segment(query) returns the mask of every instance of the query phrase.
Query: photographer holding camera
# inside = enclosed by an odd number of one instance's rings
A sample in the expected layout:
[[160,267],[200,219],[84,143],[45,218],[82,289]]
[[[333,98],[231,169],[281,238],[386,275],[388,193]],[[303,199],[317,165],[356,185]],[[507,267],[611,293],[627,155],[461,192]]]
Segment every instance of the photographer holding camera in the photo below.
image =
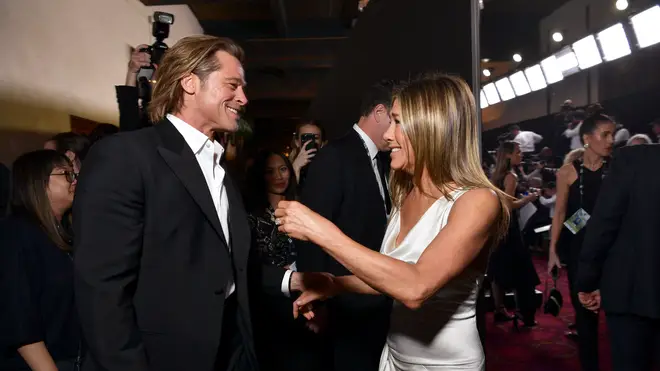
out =
[[168,50],[168,46],[163,42],[169,35],[169,28],[174,22],[174,16],[168,13],[160,12],[155,12],[153,16],[152,35],[157,39],[151,46],[144,44],[139,45],[132,51],[128,66],[125,85],[116,87],[116,92],[120,115],[119,126],[121,131],[128,131],[140,129],[151,125],[146,112],[150,100],[152,84],[155,80],[157,68],[164,54]]
[[119,126],[121,131],[127,131],[136,130],[151,125],[145,115],[141,115],[139,91],[137,85],[138,74],[141,68],[147,66],[151,66],[151,57],[148,53],[141,51],[147,45],[138,45],[131,54],[131,58],[129,61],[125,85],[115,87],[120,116],[119,121]]

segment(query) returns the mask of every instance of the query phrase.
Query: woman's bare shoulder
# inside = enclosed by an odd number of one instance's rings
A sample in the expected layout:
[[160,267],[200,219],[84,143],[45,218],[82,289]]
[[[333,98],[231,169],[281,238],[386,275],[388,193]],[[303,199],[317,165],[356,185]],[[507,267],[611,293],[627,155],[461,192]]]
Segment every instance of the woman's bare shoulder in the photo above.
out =
[[460,197],[456,201],[456,206],[463,207],[470,206],[485,210],[490,209],[499,209],[501,204],[500,197],[496,191],[487,187],[481,187],[479,188],[474,188],[467,191]]

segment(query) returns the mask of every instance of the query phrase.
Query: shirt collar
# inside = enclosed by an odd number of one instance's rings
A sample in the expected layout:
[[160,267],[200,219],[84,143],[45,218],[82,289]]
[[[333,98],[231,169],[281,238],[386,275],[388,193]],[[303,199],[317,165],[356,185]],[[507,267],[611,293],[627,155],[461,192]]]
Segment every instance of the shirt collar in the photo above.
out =
[[368,135],[356,124],[354,124],[353,129],[359,134],[366,146],[369,153],[371,159],[374,159],[377,155],[379,151],[376,145]]
[[167,114],[166,117],[175,127],[183,137],[186,142],[194,153],[196,154],[200,153],[206,144],[210,142],[214,147],[214,151],[220,159],[224,152],[224,147],[217,141],[213,141],[201,132],[191,126],[181,119],[171,114]]

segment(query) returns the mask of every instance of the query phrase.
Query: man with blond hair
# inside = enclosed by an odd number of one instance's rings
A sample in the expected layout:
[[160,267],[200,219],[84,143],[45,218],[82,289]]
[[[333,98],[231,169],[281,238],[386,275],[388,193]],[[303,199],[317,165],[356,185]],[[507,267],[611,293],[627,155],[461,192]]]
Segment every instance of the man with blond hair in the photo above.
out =
[[[240,111],[247,102],[241,48],[231,40],[208,36],[191,36],[181,40],[168,51],[162,62],[150,106],[153,127],[112,136],[95,145],[88,157],[78,185],[74,208],[75,250],[75,284],[78,309],[89,352],[82,369],[115,371],[256,370],[248,301],[248,256],[251,237],[240,195],[220,162],[225,149],[214,138],[215,133],[236,131]],[[279,291],[284,272],[275,270],[264,282],[272,283],[272,292]]]

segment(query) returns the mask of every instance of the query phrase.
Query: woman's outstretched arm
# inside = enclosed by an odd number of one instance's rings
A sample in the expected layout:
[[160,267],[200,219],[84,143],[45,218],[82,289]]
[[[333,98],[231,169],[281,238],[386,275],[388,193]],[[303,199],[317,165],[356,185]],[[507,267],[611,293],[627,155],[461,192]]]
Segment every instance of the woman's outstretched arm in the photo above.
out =
[[[308,239],[320,246],[330,255],[349,270],[363,282],[377,291],[387,295],[411,308],[417,308],[440,288],[463,271],[479,254],[489,238],[492,227],[501,213],[501,204],[499,198],[489,189],[477,189],[468,192],[456,201],[449,216],[447,224],[426,249],[416,264],[410,264],[369,249],[357,243],[346,236],[334,225],[298,203],[284,202],[276,214],[282,223],[280,229],[296,238]],[[356,289],[367,289],[352,278],[344,284]]]

